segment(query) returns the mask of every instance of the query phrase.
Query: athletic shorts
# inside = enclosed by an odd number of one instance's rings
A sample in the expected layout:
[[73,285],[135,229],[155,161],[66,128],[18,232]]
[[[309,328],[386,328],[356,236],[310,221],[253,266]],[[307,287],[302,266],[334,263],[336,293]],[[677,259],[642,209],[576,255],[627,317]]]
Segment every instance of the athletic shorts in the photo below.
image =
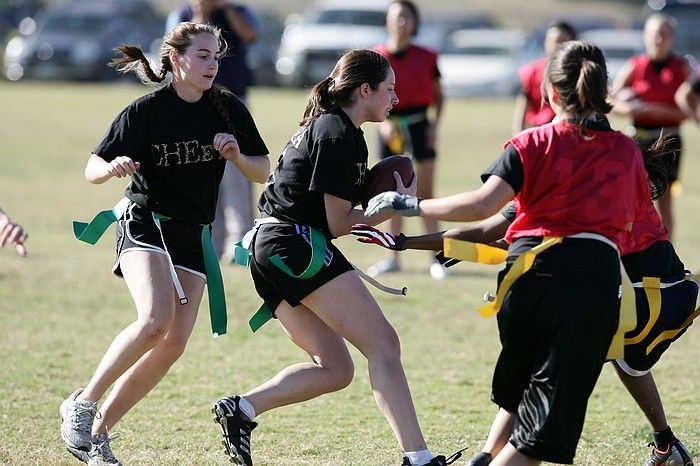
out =
[[122,277],[120,262],[122,255],[128,251],[138,250],[155,252],[162,254],[169,254],[175,268],[184,270],[206,279],[202,246],[201,242],[202,226],[197,224],[190,224],[171,219],[160,221],[161,229],[156,225],[151,211],[140,206],[133,202],[130,202],[124,214],[118,221],[116,231],[116,260],[112,270],[115,275]]
[[[506,295],[501,309],[497,316],[502,349],[494,372],[491,399],[502,408],[517,414],[517,420],[510,442],[521,453],[533,458],[554,463],[572,463],[583,426],[588,400],[603,366],[612,337],[617,329],[619,310],[620,265],[617,253],[611,246],[597,240],[564,238],[563,242],[539,254],[530,270],[517,279]],[[498,276],[500,283],[507,269]]]
[[[436,153],[434,148],[428,148],[426,134],[429,124],[427,117],[409,124],[403,128],[404,148],[406,153],[410,153],[414,160],[419,161],[428,160],[432,160],[436,158]],[[394,155],[398,155],[397,153],[393,153],[389,146],[380,140],[380,156],[382,159]],[[409,115],[408,118],[410,118],[414,115]]]
[[[672,343],[685,333],[685,329],[669,339],[665,339],[651,347],[654,342],[663,332],[677,330],[695,310],[698,293],[698,284],[690,280],[683,280],[673,285],[660,289],[661,299],[661,307],[658,319],[652,327],[646,337],[638,343],[626,345],[624,360],[616,360],[621,369],[631,376],[641,376],[647,374]],[[641,288],[635,287],[637,315],[637,326],[633,331],[626,333],[626,338],[631,338],[640,334],[647,324],[650,318],[649,303],[645,290]]]
[[278,255],[296,276],[300,274],[308,267],[311,257],[310,227],[303,225],[288,223],[262,224],[254,237],[253,252],[250,268],[255,287],[259,295],[273,313],[283,299],[292,306],[298,306],[305,297],[318,288],[347,271],[354,270],[352,266],[335,245],[326,240],[326,246],[324,264],[315,275],[307,279],[294,278],[269,261],[270,257]]
[[[676,133],[675,137],[670,138],[667,150],[674,151],[676,154],[670,167],[669,180],[669,185],[679,179],[682,150],[682,142],[680,134],[678,134],[678,127],[668,130],[671,131],[675,131]],[[636,128],[637,135],[635,137],[641,146],[647,148],[651,147],[656,141],[661,134],[661,129],[652,129]]]

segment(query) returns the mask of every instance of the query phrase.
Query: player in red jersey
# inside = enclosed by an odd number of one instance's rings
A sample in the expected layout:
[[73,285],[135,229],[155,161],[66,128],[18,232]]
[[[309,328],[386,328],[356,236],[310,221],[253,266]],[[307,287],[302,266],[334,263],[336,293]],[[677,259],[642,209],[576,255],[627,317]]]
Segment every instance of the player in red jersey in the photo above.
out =
[[676,103],[680,109],[684,112],[689,119],[693,120],[696,124],[700,124],[700,107],[699,103],[700,97],[700,69],[698,69],[697,75],[692,82],[687,81],[682,84],[681,85],[676,93],[675,98]]
[[[631,58],[620,70],[614,80],[611,94],[614,112],[632,117],[636,139],[644,146],[650,146],[662,134],[675,136],[676,163],[671,174],[671,183],[678,181],[682,146],[679,131],[679,126],[686,116],[676,103],[674,97],[680,86],[690,78],[691,70],[686,60],[672,52],[675,35],[675,20],[665,15],[655,14],[647,18],[644,28],[645,53]],[[658,200],[659,213],[671,236],[674,225],[671,189]]]
[[[387,11],[386,26],[388,38],[386,43],[377,46],[373,49],[388,59],[396,75],[396,91],[400,99],[399,104],[394,107],[389,118],[379,126],[380,152],[382,158],[392,155],[408,153],[413,157],[418,183],[417,190],[418,196],[424,198],[432,197],[435,168],[437,127],[441,114],[443,102],[436,52],[410,43],[419,28],[419,12],[414,3],[404,0],[396,0],[390,4]],[[388,272],[398,271],[400,267],[397,254],[392,253],[389,259],[383,260],[369,268],[368,273],[373,276]],[[429,270],[435,279],[445,278],[447,272],[439,263],[434,262]],[[426,232],[434,232],[438,230],[438,222],[432,219],[423,219]],[[397,216],[390,220],[390,230],[398,233],[401,229],[402,219]]]
[[618,292],[621,280],[618,246],[628,242],[630,225],[644,217],[644,205],[638,200],[651,197],[642,155],[638,145],[627,136],[604,127],[602,116],[612,110],[607,101],[607,69],[602,52],[594,45],[571,41],[559,45],[547,65],[544,86],[557,121],[523,131],[507,142],[504,154],[483,173],[484,184],[477,190],[437,199],[424,199],[393,193],[382,193],[371,200],[365,215],[392,210],[404,215],[420,215],[448,221],[467,221],[488,218],[514,197],[518,215],[504,235],[510,244],[508,265],[512,266],[524,252],[539,251],[531,270],[517,277],[517,268],[509,267],[499,275],[506,299],[500,301],[498,320],[502,350],[493,376],[492,397],[495,403],[518,416],[511,439],[494,459],[493,465],[535,465],[543,462],[572,463],[584,420],[587,403],[615,336],[620,337]]
[[576,31],[571,25],[565,22],[558,22],[546,29],[544,44],[545,56],[521,67],[518,73],[521,90],[520,94],[516,97],[513,121],[513,135],[527,128],[551,122],[555,115],[548,103],[543,99],[541,87],[545,67],[548,59],[558,44],[564,42],[576,39]]

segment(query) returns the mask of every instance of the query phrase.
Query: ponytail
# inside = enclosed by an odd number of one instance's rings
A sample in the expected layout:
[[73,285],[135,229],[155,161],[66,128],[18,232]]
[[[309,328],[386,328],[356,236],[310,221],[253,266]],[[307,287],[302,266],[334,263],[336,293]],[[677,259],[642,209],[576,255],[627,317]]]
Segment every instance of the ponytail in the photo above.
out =
[[114,51],[122,55],[121,57],[115,58],[110,61],[108,65],[123,74],[134,71],[138,74],[142,81],[146,82],[146,79],[154,83],[159,83],[163,81],[167,72],[171,69],[168,60],[167,67],[162,62],[160,75],[156,75],[151,66],[143,51],[139,46],[133,45],[123,45],[115,48]]
[[225,99],[231,99],[235,98],[233,93],[221,85],[213,84],[211,89],[206,92],[213,106],[221,118],[225,121],[227,130],[231,134],[238,138],[240,133],[232,123],[230,113],[225,103]]
[[318,116],[331,110],[332,104],[329,88],[334,82],[334,78],[330,76],[316,84],[311,90],[308,98],[307,103],[300,126],[305,126]]
[[661,134],[659,138],[650,146],[640,146],[644,159],[644,163],[648,176],[652,200],[657,200],[667,191],[672,167],[679,155],[678,148],[678,136]]

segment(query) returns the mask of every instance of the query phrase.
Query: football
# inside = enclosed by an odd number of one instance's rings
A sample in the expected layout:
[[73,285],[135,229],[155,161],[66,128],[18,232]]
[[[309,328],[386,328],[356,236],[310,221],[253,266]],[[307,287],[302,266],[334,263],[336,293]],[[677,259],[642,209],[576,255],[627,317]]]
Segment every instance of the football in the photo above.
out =
[[362,189],[361,200],[362,207],[366,208],[369,201],[374,196],[383,192],[396,190],[396,182],[393,173],[398,172],[403,182],[404,186],[410,185],[414,177],[414,173],[413,164],[411,158],[399,155],[394,155],[383,159],[376,163],[368,172]]

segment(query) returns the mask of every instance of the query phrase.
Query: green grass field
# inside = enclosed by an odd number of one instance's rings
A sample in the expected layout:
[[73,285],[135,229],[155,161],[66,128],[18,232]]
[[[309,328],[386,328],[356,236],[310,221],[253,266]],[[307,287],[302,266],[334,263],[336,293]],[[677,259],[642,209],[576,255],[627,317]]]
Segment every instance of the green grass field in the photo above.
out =
[[[142,87],[59,84],[0,84],[0,204],[30,232],[29,257],[22,259],[7,248],[0,250],[0,464],[78,464],[65,450],[59,434],[58,405],[71,391],[86,383],[109,342],[136,315],[124,282],[111,276],[114,243],[110,234],[93,248],[72,239],[71,219],[86,219],[120,199],[125,183],[115,180],[93,187],[82,178],[85,161],[116,113],[147,89]],[[485,291],[494,289],[497,267],[457,265],[449,279],[437,283],[428,276],[429,255],[410,251],[404,257],[405,272],[385,279],[389,285],[408,285],[409,293],[405,299],[374,293],[402,339],[403,359],[426,438],[433,451],[446,454],[467,446],[467,456],[479,451],[496,409],[489,400],[491,375],[499,349],[496,321],[481,319],[474,310]],[[247,271],[233,266],[223,267],[229,306],[229,334],[215,341],[210,337],[206,301],[186,353],[163,382],[114,429],[122,436],[112,444],[117,456],[126,464],[182,465],[227,464],[209,409],[218,397],[243,391],[275,374],[283,366],[306,358],[272,322],[253,336],[247,328],[247,319],[259,304]],[[355,350],[356,378],[348,389],[299,405],[263,414],[253,438],[254,459],[260,465],[399,465],[402,456],[388,426],[373,403],[364,358]],[[498,155],[509,133],[512,101],[504,99],[448,101],[440,136],[438,194],[445,195],[479,186],[478,173]],[[605,368],[592,398],[576,461],[580,465],[640,465],[647,455],[648,429],[643,416],[616,378],[611,367]],[[671,425],[696,456],[700,454],[700,331],[695,325],[667,353],[655,370]],[[692,175],[700,172],[700,131],[685,127],[684,190],[676,204],[677,230],[675,244],[688,269],[700,269],[700,180]],[[260,89],[251,94],[252,112],[275,160],[287,137],[292,134],[304,108],[304,92]],[[383,256],[382,250],[344,238],[339,241],[350,259],[364,268]],[[369,123],[365,128],[371,148],[374,141],[374,130]],[[407,223],[407,231],[417,232],[420,225],[414,220]]]

